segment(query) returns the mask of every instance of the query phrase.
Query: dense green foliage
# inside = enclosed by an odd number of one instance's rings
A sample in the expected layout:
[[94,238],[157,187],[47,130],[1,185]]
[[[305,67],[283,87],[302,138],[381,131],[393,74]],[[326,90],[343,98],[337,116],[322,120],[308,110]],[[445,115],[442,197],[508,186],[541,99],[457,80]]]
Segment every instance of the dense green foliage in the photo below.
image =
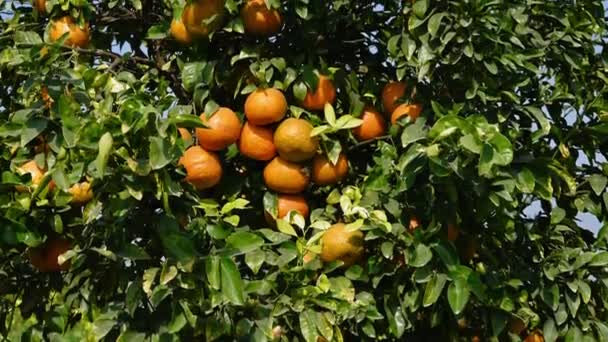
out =
[[[281,11],[284,23],[280,34],[266,38],[244,34],[239,12],[242,0],[226,0],[222,24],[211,36],[184,47],[167,34],[174,11],[185,3],[156,0],[47,0],[47,15],[39,16],[28,2],[0,0],[0,335],[11,341],[110,341],[273,340],[314,342],[321,335],[329,341],[394,340],[521,340],[507,328],[515,316],[527,326],[522,336],[539,329],[547,341],[608,341],[608,74],[605,11],[601,1],[430,0],[402,1],[310,0],[266,1]],[[182,180],[186,172],[177,163],[188,143],[179,137],[177,127],[202,127],[198,115],[226,105],[242,116],[244,99],[258,84],[283,89],[291,106],[288,115],[304,117],[318,127],[323,152],[335,159],[341,150],[350,157],[350,176],[337,187],[309,187],[310,220],[280,221],[278,229],[267,225],[262,211],[275,205],[262,180],[263,163],[245,159],[234,145],[220,153],[225,172],[221,184],[201,193]],[[380,94],[387,81],[399,79],[408,82],[406,101],[413,98],[425,107],[419,120],[393,125],[386,137],[361,144],[349,132],[366,103],[382,109]],[[339,220],[365,232],[366,259],[348,269],[316,260],[303,264],[306,251],[319,252],[322,231]],[[71,263],[68,271],[43,273],[31,266],[28,250],[57,235],[72,240],[72,249],[61,257]],[[70,48],[48,39],[48,19],[68,13],[91,26],[91,43],[85,48]],[[317,81],[314,70],[332,75],[339,96],[335,105],[324,112],[305,112],[297,103]],[[17,168],[32,158],[49,170],[34,192],[17,192],[15,185],[31,185],[30,175],[20,175]],[[92,184],[94,199],[82,207],[70,203],[69,187],[87,178]],[[580,227],[579,213],[591,213],[605,225],[596,235]],[[448,222],[460,228],[460,238],[453,243],[445,239]],[[523,210],[538,202],[539,214],[528,218]],[[409,222],[416,215],[422,226],[410,233]],[[40,141],[47,142],[51,151],[40,150]],[[52,103],[41,93],[47,88]]]

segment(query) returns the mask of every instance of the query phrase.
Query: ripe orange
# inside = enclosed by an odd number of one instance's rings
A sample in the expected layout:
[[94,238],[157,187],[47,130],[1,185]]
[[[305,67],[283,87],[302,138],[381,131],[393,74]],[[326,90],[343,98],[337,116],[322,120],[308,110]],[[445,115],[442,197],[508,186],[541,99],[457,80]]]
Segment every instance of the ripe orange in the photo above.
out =
[[310,179],[308,174],[301,165],[290,162],[282,158],[277,156],[264,168],[264,181],[268,188],[280,193],[294,194],[299,193],[305,190],[309,183]]
[[46,14],[46,0],[34,0],[34,7],[40,15]]
[[30,263],[41,272],[56,272],[69,269],[70,265],[69,261],[59,265],[58,257],[69,250],[71,248],[71,244],[68,240],[62,239],[51,239],[40,246],[30,249],[28,252]]
[[200,118],[208,128],[196,128],[196,135],[200,145],[207,150],[212,151],[218,151],[223,149],[236,142],[239,138],[241,130],[241,123],[237,115],[231,110],[228,108],[220,107],[209,119],[205,113],[200,115]]
[[256,126],[246,122],[241,132],[238,146],[241,153],[251,159],[263,161],[268,161],[275,157],[276,153],[276,148],[273,141],[273,132],[271,128],[262,126]]
[[336,184],[343,180],[348,173],[349,166],[348,165],[348,161],[345,155],[341,153],[336,164],[332,164],[330,160],[324,155],[316,155],[313,160],[312,169],[312,176],[313,182],[319,185],[327,185]]
[[309,88],[303,103],[302,101],[302,106],[306,109],[311,111],[316,110],[323,110],[326,103],[333,104],[336,98],[336,90],[332,81],[328,77],[323,75],[319,75],[319,79],[318,81],[317,88],[312,94]]
[[218,184],[222,176],[222,166],[219,158],[215,153],[206,151],[201,146],[192,146],[185,151],[183,156],[179,159],[179,164],[185,167],[187,174],[185,180],[191,183],[196,188],[199,190],[210,188]]
[[537,331],[535,331],[533,332],[525,338],[524,342],[544,342],[544,338],[541,332]]
[[360,230],[352,231],[346,231],[346,225],[343,223],[338,223],[331,226],[324,234],[321,239],[322,244],[321,259],[325,262],[330,262],[340,260],[344,263],[344,268],[352,265],[359,261],[363,256],[364,252],[364,238],[363,234]]
[[83,205],[89,202],[93,197],[93,193],[89,182],[85,181],[83,182],[74,184],[69,190],[69,192],[72,196],[71,203],[77,205]]
[[363,112],[360,118],[363,122],[360,126],[353,128],[353,134],[358,141],[365,141],[373,139],[384,135],[386,131],[386,124],[384,118],[378,111],[371,107],[366,107]]
[[170,26],[170,32],[177,42],[182,43],[180,44],[188,45],[192,43],[192,35],[188,31],[184,23],[181,19],[173,19]]
[[82,48],[87,46],[90,40],[89,33],[89,26],[86,22],[83,27],[80,27],[71,16],[64,16],[51,22],[51,27],[49,31],[49,37],[52,42],[59,40],[66,32],[68,35],[67,39],[64,41],[64,45],[69,46]]
[[391,119],[391,123],[394,124],[402,117],[406,115],[410,117],[411,121],[415,121],[420,115],[422,111],[422,106],[418,104],[401,104],[392,112]]
[[[31,183],[34,188],[40,183],[46,172],[46,169],[41,169],[37,164],[35,160],[32,160],[27,162],[18,168],[17,167],[17,172],[21,175],[30,174],[31,178]],[[24,192],[28,189],[24,186],[16,186],[16,190],[20,192]],[[50,188],[54,184],[49,184]]]
[[410,233],[412,233],[421,226],[421,224],[419,220],[416,216],[412,216],[410,219],[408,229]]
[[182,20],[190,34],[201,36],[207,36],[220,25],[224,14],[224,0],[196,0],[193,2],[185,6],[182,16]]
[[459,228],[455,226],[456,225],[450,223],[450,224],[447,225],[447,240],[452,242],[457,240],[460,234]]
[[403,82],[399,82],[393,81],[386,84],[382,92],[382,102],[385,112],[386,113],[391,114],[397,107],[399,105],[398,100],[402,98],[405,94],[406,88],[406,84]]
[[[309,208],[305,198],[301,195],[297,194],[292,195],[288,194],[278,194],[277,212],[278,210],[277,218],[281,219],[286,217],[291,210],[296,211],[306,219],[309,214]],[[265,211],[265,218],[269,225],[274,226],[275,224],[274,219],[271,214]]]
[[268,9],[264,0],[248,0],[242,8],[240,13],[246,32],[259,35],[271,35],[281,30],[282,20],[280,13],[275,9]]
[[304,196],[298,195],[280,194],[278,197],[278,218],[284,218],[290,211],[295,210],[300,214],[306,219],[309,214],[309,207]]
[[182,139],[188,141],[192,141],[192,136],[189,130],[185,128],[180,128],[182,127],[178,128],[178,131]]
[[279,90],[272,88],[265,89],[259,89],[249,94],[246,100],[244,108],[245,114],[248,120],[255,125],[266,125],[277,122],[282,120],[286,113],[288,105],[284,94]]
[[318,146],[318,138],[314,137],[309,137],[313,128],[311,124],[306,120],[293,118],[288,118],[281,123],[277,128],[274,134],[274,143],[280,156],[288,161],[297,162],[305,161],[312,158],[316,153]]

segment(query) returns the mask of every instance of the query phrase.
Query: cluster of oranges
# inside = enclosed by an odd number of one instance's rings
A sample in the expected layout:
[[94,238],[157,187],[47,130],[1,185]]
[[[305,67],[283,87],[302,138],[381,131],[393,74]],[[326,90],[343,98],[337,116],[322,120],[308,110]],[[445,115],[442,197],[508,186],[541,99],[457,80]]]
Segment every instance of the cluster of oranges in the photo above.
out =
[[[296,211],[306,219],[310,210],[303,193],[311,182],[319,186],[334,185],[345,179],[349,170],[349,163],[345,153],[340,153],[335,164],[324,154],[319,154],[319,139],[311,135],[313,128],[312,124],[303,118],[286,118],[288,103],[282,91],[272,88],[259,88],[248,95],[244,105],[245,122],[242,126],[238,116],[229,108],[221,107],[210,116],[204,113],[199,116],[205,127],[195,129],[198,144],[187,149],[179,162],[186,170],[186,180],[199,190],[205,190],[219,183],[222,177],[222,164],[216,153],[235,143],[243,156],[254,160],[266,162],[263,173],[264,181],[267,187],[278,194],[277,218],[285,218],[289,212]],[[335,224],[324,236],[321,257],[324,261],[342,260],[346,266],[354,263],[363,253],[361,233],[348,231],[343,224]],[[391,115],[392,123],[407,115],[413,120],[419,116],[422,107],[417,104],[398,104],[405,95],[406,87],[403,82],[390,82],[384,88],[382,95],[383,106]],[[322,111],[327,104],[335,104],[336,90],[331,78],[320,73],[315,90],[309,89],[300,105],[309,111]],[[385,116],[369,105],[363,112],[361,125],[351,130],[357,141],[366,141],[383,136],[386,132]],[[189,140],[192,135],[185,128],[179,128],[182,138]],[[270,224],[274,222],[274,215],[265,214]]]
[[[194,39],[208,36],[212,32],[220,25],[224,16],[224,0],[198,0],[186,5],[182,10],[181,16],[173,19],[170,26],[170,32],[176,41],[186,45],[191,44]],[[264,0],[248,0],[241,8],[240,14],[243,25],[246,32],[255,35],[271,35],[280,31],[282,24],[282,17],[279,11],[272,8],[268,8]]]

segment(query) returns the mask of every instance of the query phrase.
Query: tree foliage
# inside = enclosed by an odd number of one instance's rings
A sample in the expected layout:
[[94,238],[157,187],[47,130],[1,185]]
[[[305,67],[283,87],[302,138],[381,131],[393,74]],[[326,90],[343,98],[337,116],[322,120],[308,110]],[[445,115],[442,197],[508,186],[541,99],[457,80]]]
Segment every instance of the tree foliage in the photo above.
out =
[[[8,340],[94,341],[287,340],[291,341],[420,340],[521,340],[511,327],[519,319],[526,327],[521,337],[538,330],[547,341],[608,341],[608,113],[607,30],[604,5],[598,0],[565,1],[467,0],[366,1],[346,0],[266,0],[266,4],[282,13],[281,32],[268,36],[246,33],[239,13],[244,0],[225,0],[223,15],[208,19],[220,23],[210,35],[182,45],[168,34],[172,19],[182,17],[184,0],[47,0],[42,14],[25,1],[0,1],[0,334]],[[193,140],[181,138],[177,128],[204,127],[198,116],[227,106],[242,116],[246,96],[260,86],[282,89],[290,105],[288,116],[308,119],[320,141],[319,151],[335,162],[343,152],[351,162],[348,177],[337,186],[309,186],[306,194],[312,213],[307,221],[294,214],[272,227],[264,219],[264,210],[276,213],[276,196],[265,187],[262,173],[265,163],[243,158],[235,144],[219,153],[224,172],[220,185],[200,192],[187,182],[179,159]],[[423,110],[418,120],[401,119],[383,137],[358,143],[351,134],[366,104],[382,110],[381,92],[386,82],[403,79],[408,86],[402,101],[421,103]],[[365,234],[365,259],[347,268],[315,258],[305,263],[305,255],[320,253],[323,232],[337,221]],[[91,42],[85,47],[73,47],[50,39],[51,20],[67,15],[90,27]],[[35,248],[59,237],[71,241],[71,250],[61,255],[64,271],[42,272],[30,263]],[[307,111],[299,106],[309,88],[316,88],[319,73],[330,76],[337,90],[337,101],[323,111]],[[93,196],[75,204],[70,187],[84,181],[90,182]],[[605,225],[596,234],[581,228],[580,213],[590,213]],[[33,187],[34,177],[18,170],[31,159],[45,172]],[[448,225],[458,230],[458,239],[447,238]],[[533,217],[525,209],[538,207]],[[413,219],[421,226],[410,230]]]

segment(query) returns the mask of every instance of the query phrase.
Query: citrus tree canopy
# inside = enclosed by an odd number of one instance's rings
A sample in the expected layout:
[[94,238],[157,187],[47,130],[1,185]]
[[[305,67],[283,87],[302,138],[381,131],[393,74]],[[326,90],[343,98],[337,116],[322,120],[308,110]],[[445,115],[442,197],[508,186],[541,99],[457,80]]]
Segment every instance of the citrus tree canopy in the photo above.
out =
[[0,0],[0,340],[22,341],[608,341],[608,30],[604,1],[589,0]]

